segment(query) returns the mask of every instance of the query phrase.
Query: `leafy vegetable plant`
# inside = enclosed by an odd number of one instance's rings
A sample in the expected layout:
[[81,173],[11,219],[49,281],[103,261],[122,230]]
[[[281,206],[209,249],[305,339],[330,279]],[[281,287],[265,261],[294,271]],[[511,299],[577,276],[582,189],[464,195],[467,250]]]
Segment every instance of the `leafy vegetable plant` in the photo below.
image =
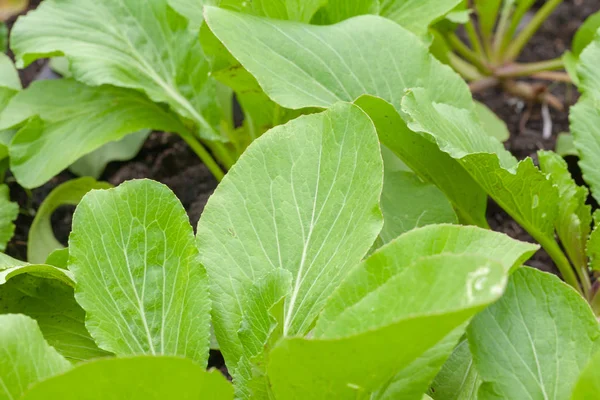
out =
[[[502,147],[497,121],[476,103],[462,77],[434,57],[426,37],[431,24],[456,16],[457,1],[252,1],[225,0],[203,8],[190,0],[151,0],[143,9],[134,1],[46,0],[38,10],[21,19],[14,27],[12,45],[20,66],[42,57],[66,56],[72,78],[37,83],[23,91],[14,85],[3,87],[7,105],[0,117],[12,171],[24,186],[37,186],[81,156],[144,128],[178,132],[204,157],[211,152],[228,171],[207,204],[194,234],[182,205],[167,187],[149,180],[134,180],[111,189],[88,178],[62,185],[48,199],[34,226],[29,264],[2,254],[0,263],[0,399],[96,398],[261,399],[494,399],[547,398],[575,400],[593,398],[599,385],[600,313],[597,276],[600,216],[587,203],[588,189],[575,183],[564,160],[553,152],[539,152],[539,167],[530,158],[519,161]],[[572,112],[573,137],[591,193],[598,198],[597,157],[597,38],[592,40],[572,61],[583,97]],[[563,279],[522,265],[541,247],[490,230],[484,213],[490,197],[535,238],[555,262]],[[68,248],[59,249],[47,226],[49,212],[64,203],[78,203]],[[224,357],[231,384],[217,370],[206,371],[212,332]],[[244,124],[234,130],[229,118],[233,93],[243,108]],[[505,2],[504,25],[530,2]],[[55,151],[67,141],[74,146],[69,158]],[[70,94],[56,100],[52,93]]]

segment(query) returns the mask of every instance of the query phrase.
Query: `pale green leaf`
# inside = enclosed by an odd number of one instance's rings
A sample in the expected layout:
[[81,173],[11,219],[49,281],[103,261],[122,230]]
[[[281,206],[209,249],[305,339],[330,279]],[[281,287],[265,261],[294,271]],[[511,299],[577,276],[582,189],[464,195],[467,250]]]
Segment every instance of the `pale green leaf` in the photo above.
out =
[[61,249],[57,249],[51,252],[47,258],[45,262],[47,264],[52,265],[56,267],[64,269],[68,269],[68,261],[69,255],[68,248],[63,248]]
[[19,207],[17,203],[10,201],[10,194],[9,187],[2,183],[0,186],[0,251],[4,251],[6,249],[6,245],[10,240],[14,233],[15,227],[14,222],[19,214]]
[[233,400],[233,387],[217,370],[207,371],[193,362],[182,358],[139,356],[130,358],[97,360],[79,365],[64,374],[52,378],[35,385],[21,400],[46,400],[50,399],[73,400],[162,400],[166,399],[189,400],[207,399],[216,400]]
[[254,0],[250,1],[244,0],[220,0],[219,6],[225,8],[249,14],[275,19],[296,21],[308,23],[316,12],[323,6],[328,3],[328,0]]
[[207,139],[220,140],[220,134],[213,128],[219,124],[219,114],[215,99],[215,85],[208,75],[209,67],[203,55],[197,31],[188,27],[188,20],[169,7],[166,0],[148,0],[142,8],[138,0],[45,0],[38,8],[19,19],[13,28],[11,36],[11,47],[17,58],[19,67],[27,66],[36,59],[52,56],[64,55],[69,59],[71,71],[75,79],[93,86],[107,84],[144,91],[153,101],[166,103],[179,114],[194,121],[199,129],[199,134]]
[[573,135],[566,133],[560,133],[557,138],[555,149],[556,153],[564,157],[569,156],[574,156],[578,157],[579,155],[574,143]]
[[585,187],[578,186],[573,179],[563,158],[555,153],[547,151],[539,151],[538,157],[541,170],[548,175],[553,184],[557,187],[559,193],[558,214],[555,224],[556,231],[566,252],[574,266],[586,272],[587,268],[586,246],[592,223],[591,206],[587,205],[588,191]]
[[489,39],[496,25],[497,20],[503,0],[474,0],[474,6],[477,13],[479,23],[481,27],[482,34]]
[[69,267],[77,279],[76,299],[86,312],[86,326],[100,347],[118,355],[157,354],[185,356],[205,365],[208,357],[210,304],[206,274],[199,261],[192,230],[182,205],[168,188],[156,182],[144,180],[128,181],[114,189],[89,192],[81,201],[74,215],[73,226],[69,241]]
[[0,399],[5,400],[19,399],[29,388],[33,384],[54,375],[67,371],[70,367],[69,362],[60,355],[54,348],[50,347],[44,339],[35,321],[23,315],[9,314],[0,316]]
[[381,0],[381,6],[380,15],[390,19],[398,23],[407,29],[420,36],[426,35],[429,25],[440,19],[455,8],[462,0]]
[[467,340],[465,339],[458,344],[451,355],[435,378],[428,393],[434,400],[476,400],[478,391],[481,381],[474,365]]
[[42,278],[53,279],[58,280],[67,285],[73,287],[75,286],[73,275],[67,270],[48,264],[30,264],[13,258],[0,252],[0,285],[5,284],[10,279],[19,275],[27,274]]
[[1,112],[13,96],[21,90],[21,82],[17,71],[11,59],[7,55],[0,51],[0,110]]
[[0,314],[15,313],[24,314],[36,320],[44,337],[58,352],[71,361],[89,360],[94,358],[110,356],[111,354],[98,348],[85,327],[85,313],[75,300],[73,288],[51,276],[44,278],[39,277],[23,269],[23,274],[9,277],[8,281],[0,286]]
[[589,261],[589,265],[592,270],[599,271],[600,269],[600,223],[597,221],[594,229],[591,233],[588,241],[586,245],[586,253],[588,257]]
[[[418,258],[416,262],[404,268],[380,286],[364,294],[358,302],[347,301],[342,292],[336,292],[331,299],[336,308],[343,305],[336,319],[318,320],[313,338],[287,338],[279,342],[269,357],[268,371],[275,396],[287,399],[348,399],[365,398],[383,385],[400,370],[407,366],[486,306],[501,296],[506,280],[505,267],[482,256],[441,254],[435,256]],[[407,250],[393,242],[374,254],[359,269],[370,268],[385,273],[389,262]],[[348,285],[358,287],[369,284],[362,274],[355,274],[344,281]],[[427,387],[409,398],[420,398]],[[423,291],[423,285],[427,285],[428,291]],[[324,313],[328,313],[328,303]]]
[[311,22],[312,23],[327,25],[336,23],[359,15],[370,14],[378,14],[380,10],[380,0],[356,0],[352,1],[342,0],[328,0],[326,5],[319,10]]
[[151,130],[142,130],[128,135],[117,141],[110,142],[77,160],[69,168],[70,171],[79,176],[89,176],[97,179],[101,176],[109,162],[116,161],[126,161],[130,160],[136,156],[142,147]]
[[189,20],[192,26],[196,27],[201,25],[204,19],[203,16],[203,7],[206,5],[218,5],[221,0],[167,0],[168,4],[175,10],[180,14]]
[[464,223],[487,227],[487,223],[485,214],[487,203],[487,195],[459,163],[447,154],[439,150],[436,145],[426,138],[411,131],[395,109],[388,103],[381,99],[369,96],[362,96],[356,102],[372,119],[377,129],[380,140],[416,174],[425,181],[433,183],[442,190],[452,204],[460,220]]
[[[422,257],[453,254],[458,256],[463,254],[485,256],[500,263],[507,273],[518,267],[534,254],[540,246],[514,240],[503,234],[470,226],[448,225],[432,225],[426,227],[415,229],[402,235],[369,257],[367,261],[363,263],[362,268],[353,270],[346,280],[342,283],[336,291],[336,295],[328,301],[326,310],[322,313],[315,331],[317,335],[323,334],[320,329],[333,330],[332,322],[336,321],[344,311],[348,304],[359,304],[361,300],[401,272],[408,266],[414,264]],[[392,252],[393,248],[402,249],[402,251]]]
[[64,205],[77,205],[85,194],[93,189],[107,189],[113,186],[105,182],[98,182],[92,178],[85,177],[68,181],[54,188],[42,203],[36,214],[29,231],[27,254],[28,261],[31,263],[43,263],[54,250],[63,248],[63,245],[55,238],[51,222],[51,217],[55,210]]
[[483,127],[483,131],[489,135],[494,137],[500,141],[504,142],[509,139],[510,133],[505,122],[501,119],[491,110],[484,104],[476,101],[475,104],[475,110],[480,121]]
[[597,399],[600,394],[600,352],[597,352],[592,358],[581,374],[578,379],[571,397],[571,400],[590,400]]
[[[383,167],[375,128],[367,116],[356,106],[344,102],[323,113],[301,117],[271,130],[253,143],[229,172],[207,204],[198,226],[198,244],[202,262],[209,274],[213,301],[213,321],[217,338],[226,359],[229,371],[235,375],[241,357],[249,345],[237,335],[243,320],[243,304],[257,300],[248,298],[254,284],[280,268],[289,271],[292,277],[292,285],[284,299],[280,325],[284,336],[307,334],[328,297],[339,283],[367,252],[381,229],[382,220],[378,205],[383,182]],[[265,324],[259,328],[264,333],[272,328]],[[279,288],[281,294],[286,288]]]
[[[600,86],[597,90],[593,88],[589,94],[585,93],[580,99],[577,104],[570,108],[570,122],[574,143],[580,157],[579,164],[584,179],[589,186],[592,194],[597,201],[600,201],[600,171],[597,166],[600,159],[600,135],[598,135],[598,128],[600,121]],[[599,50],[600,57],[600,46],[598,46]],[[597,95],[598,99],[593,97]]]
[[577,57],[581,54],[588,45],[593,42],[597,32],[600,27],[600,11],[589,16],[585,21],[578,29],[573,39],[571,46],[571,50],[573,54]]
[[434,184],[422,182],[413,172],[397,171],[390,171],[386,169],[383,190],[381,198],[381,207],[384,218],[384,225],[380,235],[384,243],[391,241],[400,235],[414,228],[439,223],[458,223],[457,217],[450,203],[443,193]]
[[588,304],[577,292],[553,275],[525,267],[518,270],[512,275],[505,294],[498,302],[474,318],[468,330],[468,339],[475,364],[483,382],[478,393],[478,399],[568,399],[580,374],[594,352],[600,350],[600,329],[597,320]]
[[11,168],[20,184],[30,188],[39,186],[83,156],[109,142],[121,139],[126,135],[146,128],[167,131],[173,131],[184,134],[186,129],[174,116],[135,91],[108,86],[91,87],[72,80],[56,80],[36,81],[29,88],[13,97],[9,105],[0,116],[0,130],[20,126],[25,123],[17,133],[10,144]]
[[[427,48],[411,33],[397,24],[385,18],[368,15],[361,16],[328,26],[316,26],[287,21],[270,20],[207,6],[205,13],[208,26],[227,49],[256,79],[267,95],[282,106],[295,109],[309,107],[328,107],[339,101],[352,101],[365,94],[381,97],[399,108],[405,89],[427,84],[436,95],[435,100],[466,106],[472,106],[471,95],[463,80],[449,68],[441,65],[428,55]],[[385,73],[381,66],[386,66]]]

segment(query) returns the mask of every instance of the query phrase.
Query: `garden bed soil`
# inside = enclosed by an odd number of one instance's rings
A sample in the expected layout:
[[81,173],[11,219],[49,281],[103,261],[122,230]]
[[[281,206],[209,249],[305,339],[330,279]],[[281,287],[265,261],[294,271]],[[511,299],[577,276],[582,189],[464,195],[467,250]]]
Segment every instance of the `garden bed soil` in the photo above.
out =
[[[117,185],[126,180],[138,178],[150,178],[164,183],[174,191],[188,212],[191,224],[195,227],[208,198],[218,184],[197,157],[178,136],[160,132],[153,132],[138,155],[131,161],[110,163],[101,179]],[[556,137],[560,132],[569,132],[568,107],[576,101],[577,91],[569,84],[555,84],[548,89],[566,105],[565,111],[551,110],[552,128],[552,138],[542,139],[543,122],[540,105],[528,105],[498,89],[491,89],[477,94],[476,98],[484,103],[506,122],[511,135],[505,146],[520,159],[530,156],[536,159],[536,152],[541,149],[554,149]],[[573,35],[587,16],[600,9],[600,0],[566,0],[555,12],[531,41],[519,61],[532,62],[556,58],[569,48]],[[75,176],[66,170],[42,187],[33,190],[30,196],[14,182],[10,184],[12,199],[18,201],[22,208],[33,211],[19,215],[15,236],[8,246],[7,253],[25,260],[28,230],[33,218],[33,214],[53,188]],[[487,214],[491,227],[520,240],[533,241],[531,237],[499,207],[490,201]],[[66,243],[71,227],[73,207],[62,207],[54,213],[52,220],[56,236],[61,242]],[[20,72],[24,86],[48,74],[48,66],[41,60]],[[557,272],[550,257],[541,249],[527,264],[546,271]],[[211,352],[211,365],[223,368],[223,360],[218,352]],[[579,179],[580,175],[575,160],[569,160],[574,173]],[[33,1],[33,7],[40,1]]]

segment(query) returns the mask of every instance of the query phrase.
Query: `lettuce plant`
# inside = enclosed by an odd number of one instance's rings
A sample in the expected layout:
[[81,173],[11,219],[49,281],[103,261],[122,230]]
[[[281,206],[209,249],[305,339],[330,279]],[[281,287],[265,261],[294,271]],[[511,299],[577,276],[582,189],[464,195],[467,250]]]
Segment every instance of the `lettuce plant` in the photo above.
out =
[[[3,384],[0,399],[162,398],[263,399],[447,398],[462,395],[468,378],[481,398],[548,397],[582,399],[598,380],[595,354],[600,348],[600,326],[586,302],[575,290],[551,275],[521,266],[539,247],[479,227],[442,224],[413,229],[381,246],[378,238],[386,221],[378,205],[384,182],[383,163],[375,124],[362,109],[352,103],[338,102],[325,111],[296,119],[265,134],[251,145],[217,188],[200,220],[195,237],[184,210],[172,192],[161,184],[149,180],[129,181],[114,189],[94,190],[85,195],[76,210],[68,249],[40,264],[23,263],[4,255],[0,260],[0,376]],[[215,371],[206,371],[211,322],[234,385]]]

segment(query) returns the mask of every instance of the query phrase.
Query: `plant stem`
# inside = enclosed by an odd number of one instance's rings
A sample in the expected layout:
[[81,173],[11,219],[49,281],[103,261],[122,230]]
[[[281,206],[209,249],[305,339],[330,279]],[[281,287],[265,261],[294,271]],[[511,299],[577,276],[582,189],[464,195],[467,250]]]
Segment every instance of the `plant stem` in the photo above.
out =
[[556,82],[573,83],[572,79],[567,73],[563,72],[542,71],[532,74],[531,77],[542,80],[546,80]]
[[531,63],[525,63],[521,64],[517,63],[512,63],[496,69],[494,72],[497,77],[502,78],[507,78],[524,76],[528,76],[540,72],[556,70],[564,68],[564,63],[561,57],[556,59]]
[[214,176],[219,182],[223,179],[224,175],[223,171],[216,162],[210,154],[204,147],[193,135],[189,133],[185,134],[179,134],[182,138],[198,156],[211,172]]
[[482,91],[496,86],[499,85],[500,81],[495,77],[485,77],[485,78],[478,80],[469,83],[469,87],[472,93],[477,93]]
[[565,282],[572,286],[581,293],[584,294],[582,290],[581,286],[569,261],[562,251],[557,243],[554,239],[547,239],[541,234],[540,237],[536,238],[541,245],[552,259],[559,270]]
[[473,65],[480,71],[486,73],[491,73],[490,69],[483,63],[481,58],[474,52],[463,42],[458,37],[455,33],[450,33],[447,38],[448,38],[448,42],[455,51],[459,54],[467,61]]
[[474,51],[480,59],[485,59],[485,55],[482,44],[481,40],[476,30],[473,22],[470,17],[469,20],[464,26],[470,42],[472,46]]
[[506,2],[503,7],[497,29],[494,36],[493,49],[493,60],[496,62],[500,61],[501,57],[502,42],[506,34],[506,31],[508,27],[508,23],[512,10],[513,6],[510,2]]
[[528,24],[508,47],[504,56],[505,61],[513,61],[519,56],[522,50],[543,23],[562,2],[564,0],[548,0],[539,10]]
[[484,77],[477,69],[475,66],[464,60],[455,54],[451,52],[448,54],[449,62],[453,69],[461,75],[465,80],[474,81],[481,79]]

